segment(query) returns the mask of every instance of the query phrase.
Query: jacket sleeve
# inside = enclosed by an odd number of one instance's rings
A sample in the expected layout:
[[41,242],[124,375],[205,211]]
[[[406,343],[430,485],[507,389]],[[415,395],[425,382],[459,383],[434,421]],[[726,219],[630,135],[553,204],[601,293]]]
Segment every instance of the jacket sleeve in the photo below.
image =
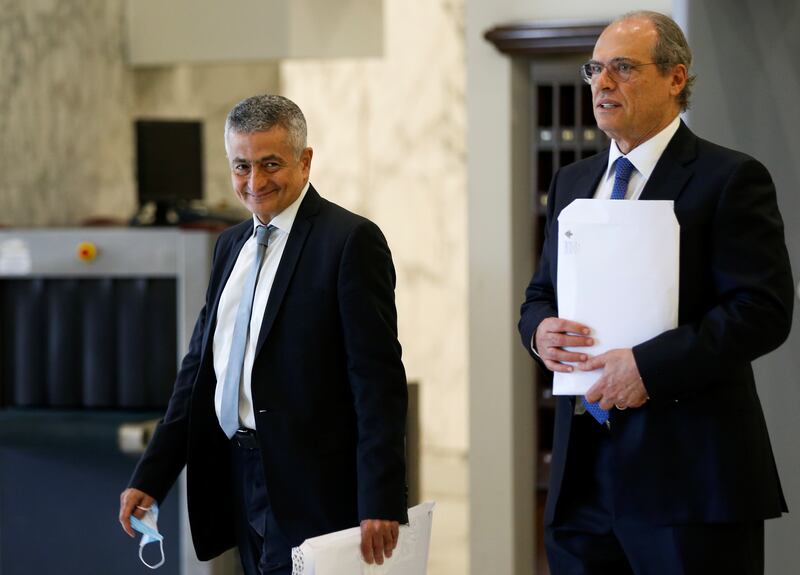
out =
[[551,272],[551,255],[557,248],[557,223],[555,211],[556,200],[555,194],[559,172],[554,175],[548,194],[547,213],[544,234],[544,241],[538,267],[525,292],[525,300],[521,307],[518,327],[523,344],[528,352],[542,365],[541,359],[531,350],[532,339],[541,321],[549,317],[554,317],[558,316],[555,284]]
[[[681,318],[681,325],[633,348],[635,359],[651,398],[675,398],[700,391],[702,387],[726,381],[726,375],[776,348],[787,338],[791,325],[793,301],[793,282],[774,185],[765,167],[750,157],[734,164],[718,198],[716,209],[710,221],[710,246],[681,245],[681,250],[708,250],[713,304],[698,318]],[[691,278],[682,278],[682,285]]]
[[[200,364],[211,287],[210,283],[206,295],[206,300],[195,324],[190,341],[188,350],[181,363],[165,415],[159,422],[145,451],[139,461],[129,482],[129,487],[137,488],[162,502],[186,463],[187,455],[189,412],[192,392]],[[212,261],[212,270],[216,266],[221,237],[215,245]]]
[[407,522],[407,509],[405,475],[405,431],[407,404],[406,376],[401,358],[401,348],[397,336],[397,317],[394,298],[395,272],[387,242],[377,226],[365,220],[355,227],[345,242],[338,273],[338,295],[349,382],[353,393],[358,432],[357,456],[358,502],[359,519],[381,519]]

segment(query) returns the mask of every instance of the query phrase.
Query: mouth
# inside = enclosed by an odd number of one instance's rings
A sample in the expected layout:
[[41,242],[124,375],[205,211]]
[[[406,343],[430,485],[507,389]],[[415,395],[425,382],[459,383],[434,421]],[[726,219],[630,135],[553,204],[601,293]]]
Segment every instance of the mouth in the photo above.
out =
[[621,107],[621,105],[615,102],[609,101],[601,101],[595,106],[598,108],[602,110],[609,110],[619,108]]
[[244,195],[249,197],[257,201],[261,201],[275,194],[278,191],[275,190],[271,191],[255,193],[248,191],[244,191]]

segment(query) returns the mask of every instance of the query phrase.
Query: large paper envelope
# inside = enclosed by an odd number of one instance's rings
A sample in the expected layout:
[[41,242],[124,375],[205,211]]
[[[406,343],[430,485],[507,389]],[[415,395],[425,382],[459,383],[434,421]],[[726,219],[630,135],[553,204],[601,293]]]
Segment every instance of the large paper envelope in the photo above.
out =
[[[578,199],[562,210],[558,220],[558,265],[557,288],[559,317],[579,322],[591,328],[595,343],[592,347],[574,348],[594,356],[615,348],[630,348],[676,326],[678,318],[679,265],[679,225],[675,216],[672,201],[638,201]],[[582,372],[577,369],[570,373],[555,372],[552,392],[557,395],[582,395],[601,377],[602,371]]]
[[401,525],[397,547],[390,558],[385,559],[383,565],[368,565],[362,560],[360,548],[361,536],[360,528],[356,527],[308,539],[298,547],[292,549],[293,575],[424,575],[427,571],[427,563],[434,502],[425,502],[408,510],[409,525]]

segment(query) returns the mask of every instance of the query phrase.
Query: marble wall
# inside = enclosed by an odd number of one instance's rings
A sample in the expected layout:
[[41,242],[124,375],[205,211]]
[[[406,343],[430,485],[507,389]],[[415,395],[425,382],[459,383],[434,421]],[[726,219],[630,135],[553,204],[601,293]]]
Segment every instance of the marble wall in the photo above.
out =
[[133,120],[137,118],[196,119],[204,121],[205,145],[205,198],[213,206],[237,207],[231,191],[222,137],[225,115],[237,101],[254,93],[279,91],[278,64],[274,62],[180,65],[132,69],[127,60],[124,0],[87,0],[79,2],[0,0],[0,226],[73,226],[94,218],[126,222],[137,209]]
[[429,574],[467,574],[467,300],[465,107],[464,0],[384,0],[384,53],[381,59],[325,62],[314,60],[281,64],[281,90],[304,110],[309,124],[309,144],[315,149],[311,179],[322,195],[374,220],[386,233],[398,273],[397,292],[400,338],[409,379],[421,383],[422,497],[437,500]]
[[134,184],[132,171],[133,145],[130,112],[133,100],[132,75],[125,63],[122,1],[92,0],[77,2],[0,0],[0,225],[70,225],[93,215],[131,216],[135,206]]

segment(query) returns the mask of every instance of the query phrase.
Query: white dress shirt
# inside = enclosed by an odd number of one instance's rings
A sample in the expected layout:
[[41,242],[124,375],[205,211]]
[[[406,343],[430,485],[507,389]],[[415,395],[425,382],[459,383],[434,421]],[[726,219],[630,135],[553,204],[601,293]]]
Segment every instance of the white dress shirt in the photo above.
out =
[[[639,199],[643,189],[667,145],[679,128],[681,116],[677,115],[672,122],[653,137],[636,147],[625,156],[635,168],[631,174],[625,199],[634,200]],[[619,150],[616,141],[611,141],[607,168],[594,195],[594,199],[610,199],[612,194],[615,175],[615,162],[619,157],[625,155]]]
[[[256,429],[252,398],[251,381],[252,369],[260,328],[276,273],[298,210],[309,188],[309,183],[307,182],[297,199],[268,223],[275,227],[269,238],[269,242],[259,274],[253,304],[239,392],[239,414],[240,424],[249,429]],[[264,225],[254,213],[253,218],[253,234],[243,245],[221,296],[217,312],[217,319],[213,342],[213,360],[217,383],[215,391],[215,409],[218,419],[221,411],[221,404],[236,317],[241,296],[247,277],[250,273],[256,254],[257,243],[255,237],[255,228],[259,225]]]

